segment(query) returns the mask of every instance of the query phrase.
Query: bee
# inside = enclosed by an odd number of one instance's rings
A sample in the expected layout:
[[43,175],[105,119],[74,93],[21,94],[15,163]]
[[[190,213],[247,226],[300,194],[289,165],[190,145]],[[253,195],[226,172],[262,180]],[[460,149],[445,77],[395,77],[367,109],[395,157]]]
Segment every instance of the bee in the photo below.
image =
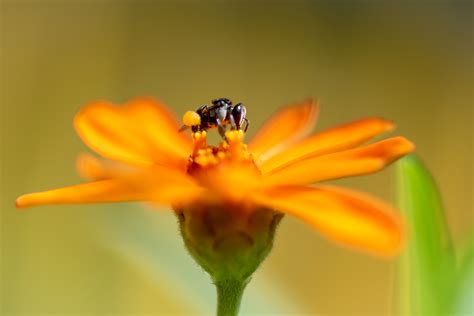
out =
[[203,105],[199,107],[194,111],[187,111],[183,116],[183,125],[179,131],[182,131],[189,128],[195,133],[201,131],[206,131],[209,129],[216,128],[221,136],[225,139],[225,133],[229,125],[231,130],[242,130],[246,132],[250,123],[246,116],[246,108],[241,102],[233,106],[232,101],[226,98],[212,99],[212,105]]

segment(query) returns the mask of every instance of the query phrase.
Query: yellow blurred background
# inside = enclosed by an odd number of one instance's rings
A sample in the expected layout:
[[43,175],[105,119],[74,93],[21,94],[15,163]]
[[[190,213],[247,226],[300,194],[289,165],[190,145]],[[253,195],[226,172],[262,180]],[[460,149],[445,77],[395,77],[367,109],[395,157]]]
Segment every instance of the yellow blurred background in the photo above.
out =
[[[19,211],[14,208],[14,199],[20,194],[79,182],[74,169],[75,155],[87,150],[73,131],[72,118],[79,108],[89,101],[104,99],[119,103],[136,96],[151,95],[168,104],[178,115],[216,97],[228,97],[246,104],[251,122],[250,136],[278,106],[312,96],[318,97],[323,105],[317,130],[367,116],[380,116],[396,120],[399,133],[414,141],[418,152],[438,180],[455,240],[460,243],[473,228],[473,57],[473,1],[210,1],[2,0],[1,5],[1,91],[1,314],[6,315],[206,315],[214,313],[215,293],[209,278],[184,251],[173,213],[167,211],[155,212],[136,204],[43,207]],[[324,240],[307,225],[287,216],[281,224],[273,252],[254,277],[245,294],[242,309],[242,315],[387,315],[392,311],[394,261],[378,259],[344,249]],[[337,182],[394,201],[394,167],[380,174]]]

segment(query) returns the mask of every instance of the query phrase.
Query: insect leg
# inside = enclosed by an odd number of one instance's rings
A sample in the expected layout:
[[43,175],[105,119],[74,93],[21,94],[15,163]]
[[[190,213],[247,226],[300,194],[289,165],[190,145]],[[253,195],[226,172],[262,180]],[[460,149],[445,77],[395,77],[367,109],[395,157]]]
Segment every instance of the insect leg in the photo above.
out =
[[224,124],[227,117],[227,114],[228,112],[226,107],[222,106],[222,107],[216,109],[216,116],[215,118],[218,129],[219,134],[224,138],[225,138],[225,135],[226,129]]
[[183,125],[183,127],[182,125],[178,131],[180,133],[190,128],[189,126]]
[[245,125],[244,132],[247,132],[248,128],[249,128],[250,122],[247,118],[244,118]]
[[201,113],[206,112],[208,109],[208,105],[201,105],[196,111],[196,112]]
[[222,138],[226,139],[225,135],[226,131],[225,125],[224,127],[221,121],[217,116],[216,119],[216,126],[217,124],[218,131]]

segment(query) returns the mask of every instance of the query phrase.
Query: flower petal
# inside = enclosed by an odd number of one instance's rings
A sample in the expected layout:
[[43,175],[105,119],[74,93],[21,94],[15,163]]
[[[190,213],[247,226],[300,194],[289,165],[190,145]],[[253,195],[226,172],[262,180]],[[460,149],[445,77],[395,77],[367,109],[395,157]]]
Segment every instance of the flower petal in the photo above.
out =
[[105,165],[104,162],[89,154],[83,153],[78,156],[76,162],[76,167],[77,171],[81,178],[93,180],[102,180],[107,179],[112,177],[110,174],[108,166]]
[[190,177],[185,174],[181,174],[176,170],[159,166],[155,166],[134,174],[86,183],[47,191],[28,194],[19,197],[16,202],[17,207],[25,207],[50,204],[75,204],[132,201],[143,201],[152,202],[160,204],[172,204],[177,203],[184,204],[200,196],[203,191]]
[[116,179],[108,179],[56,189],[42,192],[32,193],[20,196],[16,201],[16,206],[20,208],[40,205],[55,204],[78,204],[89,203],[108,202],[133,201],[146,199],[146,195],[130,186],[128,182]]
[[264,159],[261,155],[270,156],[281,150],[285,146],[302,138],[308,134],[312,129],[316,122],[319,110],[318,103],[311,99],[304,101],[304,102],[284,107],[270,118],[249,142],[249,150],[255,156]]
[[237,163],[221,163],[218,168],[216,168],[205,170],[196,175],[200,185],[209,189],[210,192],[215,196],[228,201],[236,202],[245,200],[249,193],[261,187],[261,176],[255,166],[250,164],[235,162]]
[[263,173],[267,173],[274,169],[278,168],[293,162],[304,159],[343,150],[353,148],[362,144],[374,137],[384,132],[390,131],[394,128],[394,124],[390,121],[379,118],[367,118],[353,122],[323,131],[303,140],[279,153],[265,161],[263,161],[260,167]]
[[294,186],[276,188],[266,192],[254,195],[254,201],[267,207],[293,215],[301,219],[320,231],[326,237],[342,244],[353,247],[379,255],[393,255],[401,248],[403,238],[401,222],[393,209],[387,204],[366,194],[346,189],[326,186],[317,188],[309,187]]
[[125,115],[131,119],[133,123],[145,136],[152,143],[177,157],[181,157],[188,158],[193,148],[193,143],[189,134],[178,132],[181,126],[172,113],[164,106],[150,98],[139,98],[127,103],[124,107]]
[[320,181],[360,175],[376,172],[403,156],[414,150],[414,145],[409,141],[402,137],[394,137],[362,147],[306,159],[274,170],[268,174],[264,174],[264,186],[269,186],[295,184],[307,184]]
[[[141,168],[115,161],[104,159],[100,159],[88,153],[82,153],[77,157],[76,164],[76,168],[78,173],[81,178],[88,180],[101,180],[133,175],[133,174],[140,173],[142,169]],[[160,166],[148,167],[151,168],[160,168]],[[170,168],[172,173],[174,168]]]
[[141,165],[150,165],[156,163],[171,165],[178,163],[181,168],[192,150],[192,142],[182,134],[178,133],[179,125],[166,108],[149,98],[140,98],[132,101],[123,106],[116,106],[107,102],[100,102],[92,103],[83,108],[75,117],[75,126],[78,133],[85,143],[94,150],[105,157],[123,162]]

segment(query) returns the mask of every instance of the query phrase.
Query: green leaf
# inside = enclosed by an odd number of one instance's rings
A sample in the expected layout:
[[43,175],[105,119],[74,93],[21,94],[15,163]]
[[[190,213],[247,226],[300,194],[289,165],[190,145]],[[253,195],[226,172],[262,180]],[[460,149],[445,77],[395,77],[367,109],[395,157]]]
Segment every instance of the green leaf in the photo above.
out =
[[470,243],[465,247],[464,254],[461,266],[458,274],[457,283],[457,288],[455,302],[453,310],[453,315],[474,315],[474,304],[473,300],[474,296],[474,234],[470,239]]
[[405,217],[407,229],[407,246],[400,265],[399,286],[398,293],[401,299],[405,299],[403,311],[410,314],[429,315],[445,315],[452,307],[456,285],[456,270],[454,253],[446,223],[440,196],[433,178],[429,172],[419,159],[412,155],[402,159],[398,163],[397,175],[398,185],[398,204]]

